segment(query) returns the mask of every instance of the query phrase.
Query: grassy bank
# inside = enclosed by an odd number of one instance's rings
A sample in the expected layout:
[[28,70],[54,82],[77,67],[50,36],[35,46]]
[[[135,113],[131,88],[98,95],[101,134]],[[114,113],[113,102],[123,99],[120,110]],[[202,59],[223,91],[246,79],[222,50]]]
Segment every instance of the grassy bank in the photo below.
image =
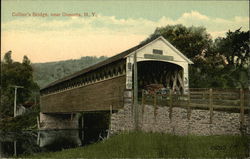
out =
[[22,157],[43,158],[49,157],[52,158],[133,158],[137,157],[144,158],[160,158],[173,157],[184,158],[207,157],[212,158],[217,157],[235,157],[240,158],[247,157],[249,153],[248,145],[249,138],[240,136],[178,136],[166,134],[154,133],[150,133],[134,132],[132,133],[125,133],[118,135],[112,137],[107,140],[94,144],[84,147],[64,150],[60,152],[42,153],[35,154],[31,156],[24,156]]

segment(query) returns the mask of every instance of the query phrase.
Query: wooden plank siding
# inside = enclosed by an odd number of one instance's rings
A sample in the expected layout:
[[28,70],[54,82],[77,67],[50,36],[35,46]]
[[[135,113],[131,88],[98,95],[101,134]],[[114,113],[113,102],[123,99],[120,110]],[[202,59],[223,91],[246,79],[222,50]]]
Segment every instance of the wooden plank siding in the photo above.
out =
[[41,112],[46,113],[66,113],[71,112],[92,111],[109,110],[111,105],[113,109],[118,109],[123,107],[123,95],[126,85],[125,86],[126,80],[126,76],[122,75],[116,77],[95,83],[69,90],[52,94],[41,96]]

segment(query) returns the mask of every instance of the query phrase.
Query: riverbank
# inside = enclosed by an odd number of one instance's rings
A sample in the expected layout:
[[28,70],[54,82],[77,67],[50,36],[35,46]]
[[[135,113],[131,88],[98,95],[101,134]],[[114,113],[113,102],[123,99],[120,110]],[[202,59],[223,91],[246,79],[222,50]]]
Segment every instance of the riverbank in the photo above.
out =
[[169,157],[188,158],[186,157],[193,158],[201,157],[218,158],[233,157],[242,158],[249,157],[249,153],[248,144],[250,138],[245,136],[179,136],[167,134],[155,133],[132,132],[128,133],[123,133],[102,141],[85,147],[81,147],[77,148],[64,150],[59,152],[39,153],[28,156],[22,156],[20,157],[39,158],[164,158]]
[[0,120],[0,130],[3,131],[13,131],[30,130],[37,130],[37,117],[39,113],[39,111],[37,110],[33,110],[32,108],[32,110],[20,116],[14,117],[16,118],[12,117],[4,118]]

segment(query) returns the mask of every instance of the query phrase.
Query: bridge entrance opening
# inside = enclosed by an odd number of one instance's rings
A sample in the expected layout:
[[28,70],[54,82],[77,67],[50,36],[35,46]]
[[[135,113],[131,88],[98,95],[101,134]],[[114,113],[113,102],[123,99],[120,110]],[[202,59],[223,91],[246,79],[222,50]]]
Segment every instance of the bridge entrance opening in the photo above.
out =
[[158,90],[165,90],[165,92],[171,90],[175,93],[183,93],[184,89],[183,70],[183,68],[178,65],[171,63],[167,62],[155,61],[143,61],[137,63],[138,73],[138,91],[139,95],[141,94],[142,90],[143,89],[149,92],[150,94],[150,90],[152,92],[154,88]]

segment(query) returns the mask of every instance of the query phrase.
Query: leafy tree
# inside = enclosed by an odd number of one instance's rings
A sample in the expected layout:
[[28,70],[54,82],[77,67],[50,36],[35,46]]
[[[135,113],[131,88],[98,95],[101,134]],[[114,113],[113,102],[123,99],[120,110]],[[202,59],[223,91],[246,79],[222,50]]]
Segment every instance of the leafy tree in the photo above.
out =
[[249,65],[250,60],[249,49],[249,31],[240,31],[241,29],[242,28],[238,29],[233,32],[229,30],[226,34],[226,37],[220,37],[215,40],[215,46],[217,50],[217,52],[225,57],[228,64],[228,67],[242,68],[247,65]]
[[31,68],[32,69],[31,65],[30,67],[31,63],[31,62],[26,55],[23,57],[23,59],[22,64],[26,66]]
[[33,70],[31,66],[31,63],[27,56],[24,56],[23,61],[22,63],[18,62],[14,62],[11,57],[11,51],[6,53],[3,59],[2,64],[2,70],[1,75],[2,83],[1,105],[0,109],[1,113],[4,113],[2,115],[8,116],[12,116],[13,112],[14,92],[14,88],[12,87],[16,85],[25,87],[22,89],[18,89],[17,100],[17,104],[22,104],[27,101],[29,101],[33,93],[39,91],[39,87],[38,86],[33,80]]
[[12,51],[8,51],[4,56],[4,61],[2,62],[5,62],[7,64],[12,64],[13,62],[12,58],[11,57]]
[[247,70],[249,66],[249,38],[247,38],[249,35],[249,31],[245,32],[239,29],[234,31],[230,31],[226,33],[226,37],[218,37],[207,51],[205,55],[203,56],[196,57],[195,61],[196,65],[200,62],[200,63],[196,69],[198,69],[201,71],[194,71],[192,66],[190,70],[192,76],[190,82],[191,87],[204,87],[217,88],[215,87],[224,88],[248,88],[248,83],[249,75]]
[[248,71],[250,62],[249,47],[250,42],[249,39],[249,31],[241,31],[241,28],[234,31],[230,31],[230,30],[226,33],[226,37],[220,37],[215,40],[214,44],[215,52],[224,58],[224,66],[221,72],[220,76],[224,79],[226,87],[245,88],[249,87],[248,86],[248,82],[249,76]]

